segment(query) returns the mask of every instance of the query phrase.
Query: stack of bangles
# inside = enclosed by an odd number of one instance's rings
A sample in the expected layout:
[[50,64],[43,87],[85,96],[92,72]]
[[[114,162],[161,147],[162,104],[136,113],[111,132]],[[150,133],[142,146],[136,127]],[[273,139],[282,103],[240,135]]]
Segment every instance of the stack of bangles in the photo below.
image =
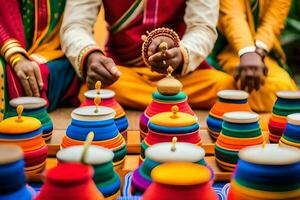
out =
[[11,66],[13,68],[15,67],[17,63],[21,60],[23,56],[28,58],[28,55],[26,50],[20,45],[19,41],[18,41],[14,39],[10,39],[5,42],[1,48],[1,54],[5,59]]

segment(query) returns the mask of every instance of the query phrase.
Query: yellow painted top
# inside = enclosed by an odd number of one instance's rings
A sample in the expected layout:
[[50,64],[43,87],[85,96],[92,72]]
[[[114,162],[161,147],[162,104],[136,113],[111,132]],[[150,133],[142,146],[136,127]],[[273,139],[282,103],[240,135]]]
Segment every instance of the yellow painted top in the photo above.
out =
[[172,108],[172,112],[165,112],[157,114],[152,117],[151,116],[150,122],[157,125],[162,126],[175,127],[190,126],[196,123],[197,121],[196,117],[193,116],[189,114],[177,111],[179,110],[178,106],[173,106]]
[[168,163],[162,164],[153,169],[151,176],[154,181],[158,183],[170,185],[183,186],[195,185],[204,183],[209,181],[211,176],[211,171],[210,173],[209,169],[204,166],[198,164],[186,162],[170,162],[172,163]]
[[14,117],[11,117],[6,119],[1,122],[0,123],[0,133],[7,134],[19,134],[31,132],[36,130],[40,128],[41,127],[41,123],[38,119],[31,117],[26,116],[22,116],[23,106],[18,106],[17,109],[18,116]]

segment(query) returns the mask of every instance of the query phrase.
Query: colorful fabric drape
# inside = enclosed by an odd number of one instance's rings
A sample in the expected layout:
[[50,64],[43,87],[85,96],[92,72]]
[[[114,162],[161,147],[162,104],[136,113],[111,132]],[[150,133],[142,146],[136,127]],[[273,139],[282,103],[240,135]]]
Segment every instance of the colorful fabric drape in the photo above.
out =
[[[14,39],[18,40],[22,47],[26,49],[30,58],[38,63],[41,71],[44,84],[44,87],[41,92],[41,96],[47,100],[49,96],[53,95],[52,92],[55,92],[55,97],[57,98],[50,97],[48,102],[50,106],[49,109],[53,109],[62,97],[61,95],[68,94],[67,98],[73,95],[68,90],[69,85],[73,83],[78,86],[79,84],[78,80],[74,79],[75,75],[70,64],[65,59],[59,59],[64,55],[60,48],[59,31],[65,4],[65,0],[9,0],[0,0],[0,11],[1,15],[0,22],[0,48],[8,39]],[[3,113],[5,113],[5,108],[4,104],[7,104],[7,97],[12,98],[20,96],[25,96],[22,85],[7,62],[6,64],[4,60],[1,56],[1,65],[0,73],[7,74],[0,78],[0,88],[5,88],[0,91],[0,99],[3,99],[4,103],[0,103],[0,121],[3,117]],[[55,80],[56,76],[62,77],[64,73],[64,80]],[[53,83],[55,86],[53,89]]]

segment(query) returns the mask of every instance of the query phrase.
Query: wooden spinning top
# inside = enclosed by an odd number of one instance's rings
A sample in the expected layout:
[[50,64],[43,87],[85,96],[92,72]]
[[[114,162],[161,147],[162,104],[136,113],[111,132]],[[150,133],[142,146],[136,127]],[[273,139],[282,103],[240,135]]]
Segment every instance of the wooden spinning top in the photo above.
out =
[[99,111],[99,106],[101,102],[101,98],[98,96],[94,98],[94,101],[96,108],[94,111],[96,113],[100,112]]
[[86,139],[85,143],[84,143],[82,152],[81,161],[82,163],[87,164],[86,159],[88,150],[94,138],[94,132],[90,132],[87,136]]
[[157,87],[158,92],[164,95],[175,95],[182,91],[182,88],[183,86],[181,82],[173,77],[172,75],[173,69],[170,65],[167,70],[167,76],[159,81],[158,80]]
[[95,84],[96,93],[99,95],[100,95],[101,85],[102,85],[100,81],[97,81]]

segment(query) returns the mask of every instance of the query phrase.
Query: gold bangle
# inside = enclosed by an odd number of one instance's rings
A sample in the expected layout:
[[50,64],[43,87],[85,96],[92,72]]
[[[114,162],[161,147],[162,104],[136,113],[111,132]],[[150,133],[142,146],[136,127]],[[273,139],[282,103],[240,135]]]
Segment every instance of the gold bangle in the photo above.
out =
[[16,57],[12,62],[11,64],[10,64],[12,68],[15,68],[16,64],[20,61],[21,61],[22,57]]
[[148,60],[149,56],[148,55],[148,49],[153,40],[158,37],[162,36],[170,38],[175,43],[175,47],[179,47],[180,38],[179,37],[177,33],[171,29],[162,27],[164,28],[158,28],[154,30],[149,33],[146,39],[143,43],[142,48],[142,57],[144,61],[144,62],[147,66],[151,68],[151,66]]
[[3,48],[2,47],[1,55],[3,55],[4,56],[8,49],[9,50],[11,48],[17,47],[21,47],[19,43],[11,43],[7,45]]
[[84,76],[84,67],[85,61],[87,57],[87,56],[96,51],[97,51],[104,55],[104,53],[102,52],[100,48],[95,45],[89,45],[85,47],[81,50],[79,55],[77,59],[77,64],[79,67],[79,72],[81,76]]
[[10,64],[13,69],[17,63],[22,59],[23,55],[19,53],[15,53],[17,54],[12,55],[9,61]]
[[7,40],[2,46],[0,50],[1,54],[4,55],[4,52],[9,48],[6,48],[12,44],[18,44],[18,46],[21,46],[18,41],[14,39],[9,39],[11,40]]
[[10,39],[6,41],[5,42],[2,46],[1,48],[1,52],[4,47],[5,49],[7,45],[14,43],[18,43],[20,42],[15,39]]
[[189,63],[189,57],[188,50],[184,47],[180,46],[179,49],[182,55],[183,59],[182,73],[185,72],[187,67],[188,67]]
[[25,49],[21,47],[14,47],[9,49],[8,49],[5,54],[4,56],[6,61],[9,62],[11,57],[12,56],[17,53],[20,53],[27,57],[28,57],[27,53]]

